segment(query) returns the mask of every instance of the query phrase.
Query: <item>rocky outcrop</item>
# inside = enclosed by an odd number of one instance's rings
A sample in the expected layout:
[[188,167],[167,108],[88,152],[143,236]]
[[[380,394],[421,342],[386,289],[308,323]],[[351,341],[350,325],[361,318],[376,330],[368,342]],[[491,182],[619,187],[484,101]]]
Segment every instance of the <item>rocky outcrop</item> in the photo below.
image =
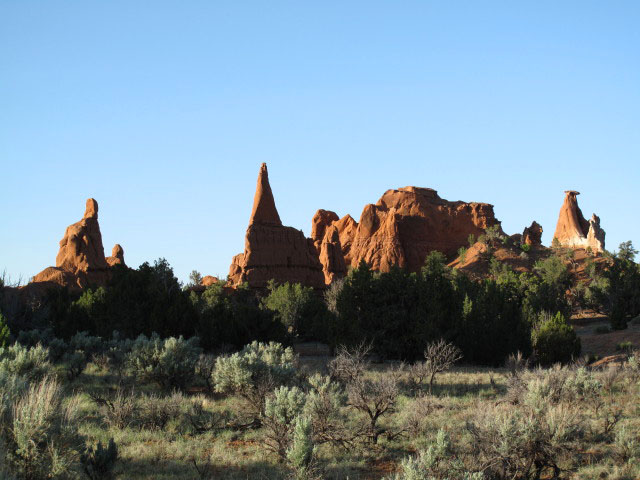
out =
[[[494,215],[492,205],[481,203],[452,202],[440,198],[434,189],[415,187],[406,187],[388,191],[375,204],[365,205],[358,224],[349,215],[331,224],[337,228],[338,240],[334,245],[339,244],[347,265],[356,266],[363,260],[376,271],[388,271],[394,264],[416,272],[421,268],[428,253],[434,250],[439,250],[452,259],[461,246],[467,245],[469,234],[480,236],[487,227],[499,224]],[[330,270],[321,257],[325,273]]]
[[89,285],[104,285],[108,281],[110,265],[124,264],[124,255],[122,247],[116,244],[110,257],[105,258],[98,218],[98,204],[95,199],[89,198],[86,203],[85,213],[82,220],[67,227],[64,236],[60,242],[60,248],[56,258],[56,266],[47,268],[33,277],[32,283],[41,283],[69,287],[73,289],[84,288]]
[[266,163],[262,164],[259,174],[252,212],[246,234],[244,252],[233,257],[229,273],[229,281],[234,287],[246,282],[253,288],[265,288],[270,280],[274,279],[279,283],[298,283],[315,288],[323,288],[325,284],[322,268],[313,240],[306,238],[300,230],[282,225],[269,183]]
[[106,261],[109,266],[112,267],[116,265],[121,265],[126,266],[124,259],[124,250],[119,244],[115,244],[112,250],[112,254],[110,257],[106,257]]
[[522,243],[532,246],[538,246],[542,244],[541,239],[543,231],[542,226],[535,221],[533,221],[530,227],[526,227],[523,232],[521,239]]
[[571,190],[565,192],[565,198],[562,206],[560,210],[554,237],[561,245],[576,248],[590,248],[595,252],[600,252],[604,251],[605,245],[605,233],[600,226],[600,219],[594,214],[589,222],[585,219],[578,205],[577,198],[579,192]]

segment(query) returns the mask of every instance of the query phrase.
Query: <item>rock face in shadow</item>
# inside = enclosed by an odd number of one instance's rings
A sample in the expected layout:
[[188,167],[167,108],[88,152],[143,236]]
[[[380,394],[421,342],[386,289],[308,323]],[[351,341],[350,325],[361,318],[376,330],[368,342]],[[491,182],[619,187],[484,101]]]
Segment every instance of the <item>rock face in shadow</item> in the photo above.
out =
[[244,252],[233,257],[229,273],[229,281],[234,287],[246,282],[253,288],[265,288],[272,278],[278,283],[290,282],[298,283],[318,289],[325,287],[324,277],[316,249],[312,240],[305,237],[301,230],[282,225],[276,208],[274,198],[269,184],[267,166],[263,163],[259,173],[253,207],[245,238],[245,247]]
[[[386,191],[376,204],[369,204],[365,206],[357,223],[348,215],[337,221],[333,221],[330,225],[336,227],[338,239],[329,242],[336,248],[340,247],[347,266],[356,267],[362,260],[370,265],[372,269],[385,272],[395,265],[406,268],[411,271],[418,271],[423,265],[427,255],[432,251],[437,250],[449,257],[454,257],[460,247],[467,245],[469,235],[480,236],[486,228],[499,224],[494,215],[493,206],[485,203],[452,202],[440,198],[435,190],[411,186]],[[321,256],[326,277],[331,268]],[[319,237],[313,237],[317,243]]]
[[577,198],[579,192],[571,190],[565,192],[565,198],[562,206],[560,210],[554,237],[561,245],[576,248],[590,248],[595,252],[600,252],[604,251],[605,245],[605,233],[600,226],[600,219],[594,213],[589,221],[585,219],[578,205]]
[[33,277],[33,285],[38,283],[69,287],[73,289],[84,288],[90,285],[105,285],[109,278],[109,269],[111,265],[124,264],[124,253],[122,247],[116,244],[110,257],[105,258],[98,218],[98,204],[95,199],[91,198],[86,201],[86,207],[83,219],[69,226],[60,242],[60,248],[56,258],[56,266],[47,268]]

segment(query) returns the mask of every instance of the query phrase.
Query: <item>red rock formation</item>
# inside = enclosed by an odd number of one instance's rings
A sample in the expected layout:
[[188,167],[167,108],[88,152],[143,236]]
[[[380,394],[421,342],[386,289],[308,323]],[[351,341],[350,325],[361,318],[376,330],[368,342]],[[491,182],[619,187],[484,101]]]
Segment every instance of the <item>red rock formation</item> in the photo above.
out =
[[113,256],[105,258],[98,218],[98,202],[91,198],[86,201],[86,208],[83,219],[67,228],[63,238],[60,242],[60,249],[56,258],[56,266],[47,268],[33,277],[33,283],[45,283],[53,285],[67,286],[73,289],[82,288],[92,284],[101,285],[105,284],[109,277],[109,265],[120,263],[124,264],[123,248],[116,244],[113,250]]
[[[388,190],[375,205],[365,205],[358,224],[349,215],[332,224],[337,228],[340,245],[347,264],[356,267],[362,259],[375,270],[388,271],[394,264],[416,272],[421,268],[428,253],[434,250],[439,250],[449,257],[454,257],[459,248],[467,244],[469,235],[474,234],[477,238],[488,227],[498,224],[491,205],[482,203],[451,202],[441,199],[435,190],[416,187],[407,187],[394,190]],[[326,273],[328,267],[323,265]]]
[[206,287],[210,286],[219,282],[219,278],[210,275],[206,275],[208,276],[203,277],[200,283],[200,285]]
[[119,244],[115,244],[112,250],[112,254],[110,257],[106,257],[106,261],[109,266],[112,267],[116,265],[121,265],[126,266],[124,259],[124,250]]
[[530,227],[526,227],[523,232],[522,237],[522,243],[533,246],[541,245],[541,239],[543,231],[542,226],[535,221],[533,221]]
[[578,205],[577,198],[579,192],[570,190],[565,192],[565,198],[559,213],[559,216],[554,236],[561,245],[577,248],[586,248],[590,247],[594,252],[603,252],[605,245],[605,233],[600,227],[600,219],[594,214],[589,222],[585,219]]
[[231,285],[236,286],[247,281],[249,286],[255,288],[265,288],[270,279],[274,279],[279,283],[289,282],[298,283],[315,288],[324,288],[323,268],[318,259],[318,253],[311,239],[307,239],[301,231],[291,227],[282,226],[275,204],[269,183],[266,164],[262,164],[259,174],[253,209],[246,235],[244,253],[234,256],[230,267],[229,278]]

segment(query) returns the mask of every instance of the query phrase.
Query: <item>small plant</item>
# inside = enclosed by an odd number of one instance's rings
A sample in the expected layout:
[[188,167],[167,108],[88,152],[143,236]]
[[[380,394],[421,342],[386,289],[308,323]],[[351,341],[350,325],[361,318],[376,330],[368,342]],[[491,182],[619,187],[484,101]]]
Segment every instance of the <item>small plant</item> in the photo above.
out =
[[616,346],[616,350],[619,351],[626,353],[631,353],[633,350],[633,345],[630,341],[627,341],[619,343]]
[[526,243],[522,243],[521,245],[520,243],[520,248],[523,252],[527,253],[530,252],[531,248],[531,245]]
[[95,448],[91,447],[87,447],[86,451],[80,457],[84,472],[90,480],[109,480],[113,479],[113,469],[118,457],[118,449],[112,437],[105,449],[100,441]]
[[474,234],[469,234],[468,238],[467,239],[469,247],[472,247],[476,242],[476,238]]
[[7,318],[3,315],[0,310],[0,349],[8,346],[10,338],[10,333],[9,328],[7,322]]
[[458,257],[461,264],[463,264],[466,262],[467,248],[463,247],[460,247],[458,250]]
[[221,430],[225,427],[229,420],[228,415],[218,413],[214,411],[212,412],[206,409],[203,401],[195,399],[187,411],[186,416],[195,433],[199,434],[207,432],[216,432]]
[[142,396],[140,400],[141,405],[140,414],[140,420],[141,428],[152,430],[163,430],[171,419],[178,417],[180,410],[180,406],[183,399],[182,395],[175,392],[172,396],[165,397],[153,394]]

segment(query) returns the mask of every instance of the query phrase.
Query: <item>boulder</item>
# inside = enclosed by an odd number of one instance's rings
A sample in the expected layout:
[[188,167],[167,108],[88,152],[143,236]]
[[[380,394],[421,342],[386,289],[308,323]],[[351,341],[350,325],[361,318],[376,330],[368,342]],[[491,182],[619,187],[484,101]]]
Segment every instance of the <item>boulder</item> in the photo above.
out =
[[600,226],[600,219],[594,214],[589,222],[585,219],[578,205],[577,196],[581,193],[571,190],[565,191],[565,198],[562,206],[560,210],[554,237],[561,245],[574,248],[590,248],[595,252],[600,252],[604,251],[605,245],[605,233]]
[[538,246],[542,244],[541,239],[543,231],[542,226],[535,221],[533,221],[530,227],[526,227],[523,232],[521,240],[522,243],[533,246]]
[[234,287],[246,282],[253,288],[265,288],[270,280],[274,279],[277,283],[298,283],[318,289],[325,287],[324,277],[317,250],[312,239],[306,238],[302,232],[292,227],[283,226],[277,211],[268,178],[267,166],[263,163],[259,172],[253,207],[245,238],[245,247],[244,252],[233,257],[229,273],[229,282]]

